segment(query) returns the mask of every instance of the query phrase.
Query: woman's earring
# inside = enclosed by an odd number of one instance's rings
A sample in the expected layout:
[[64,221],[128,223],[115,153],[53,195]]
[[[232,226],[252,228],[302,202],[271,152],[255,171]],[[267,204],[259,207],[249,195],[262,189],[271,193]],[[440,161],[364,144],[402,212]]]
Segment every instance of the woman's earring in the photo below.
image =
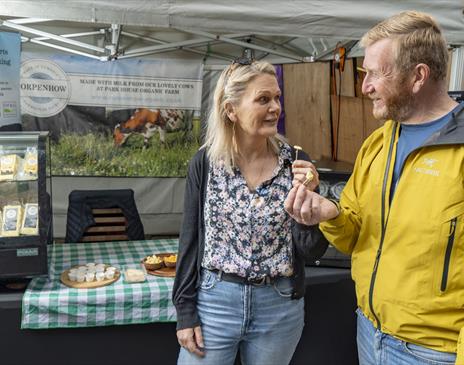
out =
[[233,150],[236,152],[238,152],[238,148],[236,138],[235,127],[236,123],[232,121],[231,120],[232,126],[232,142]]

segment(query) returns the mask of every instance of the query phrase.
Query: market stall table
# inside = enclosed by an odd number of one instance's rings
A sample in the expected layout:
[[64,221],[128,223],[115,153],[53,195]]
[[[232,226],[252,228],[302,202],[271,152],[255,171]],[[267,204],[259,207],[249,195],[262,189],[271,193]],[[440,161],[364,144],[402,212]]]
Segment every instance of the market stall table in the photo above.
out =
[[[25,292],[14,292],[0,288],[0,336],[2,343],[1,365],[62,365],[64,360],[67,365],[87,365],[100,364],[127,365],[136,362],[152,362],[175,365],[179,348],[176,337],[175,313],[171,301],[173,278],[148,276],[148,281],[142,284],[124,284],[123,277],[107,287],[83,290],[68,288],[59,282],[59,276],[62,271],[74,265],[90,262],[102,262],[118,266],[135,262],[152,253],[173,252],[177,251],[178,239],[162,240],[81,244],[58,244],[49,249],[50,280],[43,278],[33,279]],[[306,324],[302,337],[291,362],[292,365],[306,364],[309,359],[316,364],[339,365],[357,365],[356,346],[355,314],[356,302],[349,269],[306,267]],[[333,351],[333,343],[337,344],[337,351]],[[23,324],[20,330],[21,316]],[[113,296],[120,299],[109,299]]]
[[157,253],[177,252],[178,239],[166,239],[162,240],[126,241],[95,243],[56,244],[49,249],[49,278],[36,278],[31,281],[22,298],[22,314],[21,329],[69,328],[135,324],[158,322],[176,322],[175,309],[171,300],[174,278],[147,275],[147,281],[140,283],[126,283],[122,276],[117,281],[110,285],[91,289],[79,289],[67,287],[60,282],[60,276],[63,271],[75,265],[84,265],[90,262],[104,263],[118,268],[122,270],[125,265],[139,263],[145,256]]

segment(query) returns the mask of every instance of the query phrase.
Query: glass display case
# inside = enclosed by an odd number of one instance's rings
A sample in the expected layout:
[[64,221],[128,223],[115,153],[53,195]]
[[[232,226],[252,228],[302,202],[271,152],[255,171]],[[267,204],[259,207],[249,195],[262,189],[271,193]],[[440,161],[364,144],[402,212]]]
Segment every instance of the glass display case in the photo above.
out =
[[47,167],[47,160],[48,132],[0,132],[0,279],[7,278],[25,278],[47,274],[47,242],[51,232],[51,208],[50,196],[47,191]]

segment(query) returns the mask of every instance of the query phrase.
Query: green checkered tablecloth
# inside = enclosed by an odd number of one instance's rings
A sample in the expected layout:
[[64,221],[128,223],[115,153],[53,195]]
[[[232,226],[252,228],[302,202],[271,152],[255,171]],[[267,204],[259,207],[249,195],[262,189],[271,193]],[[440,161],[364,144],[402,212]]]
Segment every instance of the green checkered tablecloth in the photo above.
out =
[[176,320],[175,310],[171,300],[172,290],[174,279],[147,275],[147,282],[130,284],[124,282],[123,275],[113,284],[99,288],[89,289],[81,289],[69,288],[60,282],[60,276],[63,271],[73,266],[93,262],[105,263],[120,268],[124,265],[140,262],[143,257],[154,253],[177,252],[178,239],[164,239],[160,240],[132,241],[99,243],[55,244],[49,247],[49,278],[33,278],[24,294],[22,304],[22,319],[21,328],[28,329],[67,328],[101,326],[156,322],[168,322]]

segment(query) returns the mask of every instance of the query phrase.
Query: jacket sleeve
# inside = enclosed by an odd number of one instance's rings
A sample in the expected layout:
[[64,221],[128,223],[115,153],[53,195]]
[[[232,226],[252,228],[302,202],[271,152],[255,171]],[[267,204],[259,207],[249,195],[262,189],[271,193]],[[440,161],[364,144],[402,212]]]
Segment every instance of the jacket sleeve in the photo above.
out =
[[358,238],[361,224],[361,218],[356,208],[357,204],[348,197],[350,193],[351,185],[349,181],[345,187],[338,205],[339,211],[339,215],[334,219],[320,223],[321,229],[324,235],[330,242],[334,246],[340,251],[346,254],[350,255],[353,251]]
[[359,173],[362,164],[365,151],[367,146],[369,146],[372,137],[371,135],[364,143],[357,157],[353,171],[345,187],[342,192],[338,206],[339,210],[339,214],[336,218],[320,223],[320,227],[324,235],[329,241],[334,246],[340,251],[346,254],[350,255],[354,249],[361,229],[362,219],[360,209],[358,202],[358,190],[363,188],[361,183],[357,182],[360,178]]
[[184,198],[184,202],[183,221],[179,239],[179,245],[178,260],[172,298],[177,314],[177,330],[187,328],[192,328],[200,325],[196,307],[197,295],[198,266],[199,242],[200,211],[201,175],[201,159],[198,154],[191,161],[189,165]]

